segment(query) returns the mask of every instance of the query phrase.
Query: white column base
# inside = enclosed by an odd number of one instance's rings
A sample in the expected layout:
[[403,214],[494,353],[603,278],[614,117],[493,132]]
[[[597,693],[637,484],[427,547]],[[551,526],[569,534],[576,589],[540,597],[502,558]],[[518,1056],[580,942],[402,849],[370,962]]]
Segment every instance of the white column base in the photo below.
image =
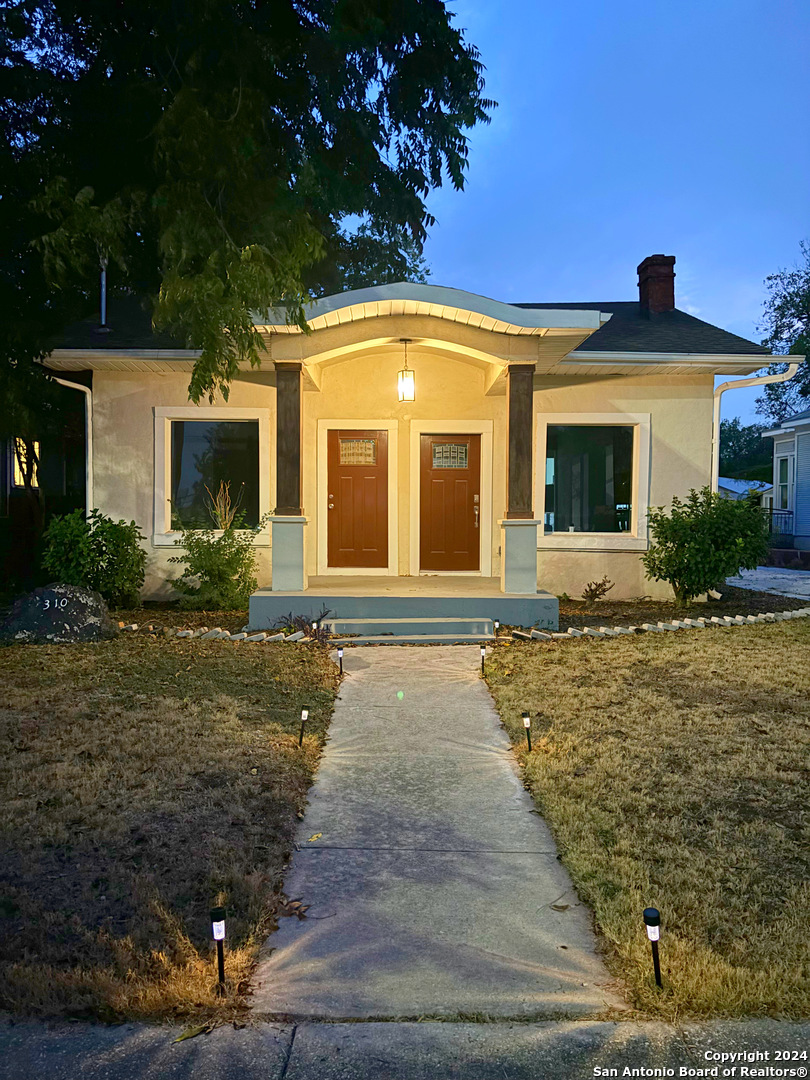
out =
[[271,564],[272,576],[271,591],[294,592],[302,592],[307,589],[308,579],[305,560],[305,537],[304,530],[309,520],[303,516],[299,517],[274,516],[270,518],[272,533]]
[[501,528],[501,589],[503,593],[520,594],[534,594],[538,591],[537,572],[537,529],[542,522],[532,519],[505,519],[498,522]]

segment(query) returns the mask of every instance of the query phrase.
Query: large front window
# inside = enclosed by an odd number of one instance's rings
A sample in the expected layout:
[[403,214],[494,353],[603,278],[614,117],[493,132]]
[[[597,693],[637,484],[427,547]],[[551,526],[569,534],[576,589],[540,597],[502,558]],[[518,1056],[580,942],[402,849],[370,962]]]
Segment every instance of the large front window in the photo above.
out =
[[634,426],[604,425],[551,425],[547,427],[545,491],[545,533],[620,533],[632,531],[633,513],[632,503]]
[[175,530],[185,528],[217,528],[210,508],[223,482],[228,484],[231,501],[237,504],[245,526],[254,528],[259,520],[259,422],[255,420],[232,421],[228,420],[171,420],[171,492],[171,528]]

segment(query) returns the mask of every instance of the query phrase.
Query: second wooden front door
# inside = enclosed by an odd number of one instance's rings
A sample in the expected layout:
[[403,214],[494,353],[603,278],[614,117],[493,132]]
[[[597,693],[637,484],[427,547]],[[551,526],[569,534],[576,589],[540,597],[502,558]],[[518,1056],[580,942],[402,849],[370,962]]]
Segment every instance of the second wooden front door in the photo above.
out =
[[327,559],[329,567],[384,568],[388,566],[388,475],[387,430],[343,430],[329,429],[327,443]]
[[480,539],[483,523],[480,519],[480,435],[422,435],[420,450],[420,569],[424,571],[475,571],[480,569]]

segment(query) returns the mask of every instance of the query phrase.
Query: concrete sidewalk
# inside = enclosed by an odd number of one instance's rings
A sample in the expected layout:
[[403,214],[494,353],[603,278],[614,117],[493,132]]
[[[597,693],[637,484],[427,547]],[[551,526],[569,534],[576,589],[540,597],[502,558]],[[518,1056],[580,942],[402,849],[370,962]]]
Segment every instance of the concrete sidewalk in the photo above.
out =
[[742,570],[739,575],[726,579],[727,584],[741,588],[767,592],[794,598],[810,598],[810,570],[794,570],[772,567],[759,567],[754,570]]
[[[445,1023],[403,1023],[301,1024],[296,1027],[264,1024],[239,1030],[228,1027],[176,1044],[179,1028],[127,1024],[115,1027],[30,1021],[0,1022],[0,1080],[457,1080],[539,1080],[588,1080],[611,1069],[665,1069],[674,1071],[657,1075],[760,1076],[806,1076],[810,1043],[810,1025],[765,1020],[741,1022],[727,1021],[676,1026],[655,1022],[581,1022],[465,1024]],[[723,1054],[760,1055],[746,1060],[720,1059]],[[681,1068],[716,1072],[681,1074]],[[789,1060],[776,1060],[777,1051],[791,1055]],[[790,1072],[753,1072],[757,1070],[797,1070]]]
[[407,1019],[429,1016],[562,1018],[596,1014],[625,1006],[597,955],[589,919],[557,857],[554,842],[518,778],[510,745],[480,674],[478,647],[388,648],[346,650],[342,685],[326,749],[285,884],[286,895],[310,905],[306,920],[284,919],[258,968],[253,999],[255,1012],[268,1018]]

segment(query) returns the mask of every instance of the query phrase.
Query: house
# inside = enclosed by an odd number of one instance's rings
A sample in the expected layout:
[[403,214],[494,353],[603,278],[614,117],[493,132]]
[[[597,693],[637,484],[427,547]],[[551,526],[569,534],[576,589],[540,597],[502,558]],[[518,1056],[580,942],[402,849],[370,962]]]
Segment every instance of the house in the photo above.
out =
[[229,401],[194,406],[186,398],[195,353],[152,333],[147,317],[111,307],[108,327],[76,326],[45,362],[67,380],[71,371],[92,371],[94,502],[104,513],[137,521],[148,538],[146,597],[165,596],[180,526],[206,523],[205,488],[229,480],[250,524],[271,515],[257,542],[262,587],[251,602],[251,625],[291,610],[317,615],[323,605],[342,616],[488,616],[509,623],[555,625],[559,593],[578,597],[588,581],[608,575],[617,598],[670,595],[668,587],[647,580],[639,558],[648,547],[647,510],[709,483],[714,375],[748,375],[768,362],[766,349],[675,308],[675,257],[654,254],[638,266],[638,298],[619,302],[507,303],[433,284],[386,285],[320,298],[308,308],[309,335],[287,324],[283,312],[271,310],[254,314],[268,352],[260,370],[244,370],[232,386]]
[[782,519],[784,523],[783,533],[791,535],[793,548],[798,551],[810,551],[810,410],[806,410],[788,418],[775,428],[763,433],[763,437],[772,438],[774,447],[773,468],[773,515]]
[[771,485],[762,481],[751,481],[725,477],[718,477],[718,491],[722,496],[737,501],[756,495],[761,506],[766,507],[771,504],[766,500],[772,497],[773,489]]

